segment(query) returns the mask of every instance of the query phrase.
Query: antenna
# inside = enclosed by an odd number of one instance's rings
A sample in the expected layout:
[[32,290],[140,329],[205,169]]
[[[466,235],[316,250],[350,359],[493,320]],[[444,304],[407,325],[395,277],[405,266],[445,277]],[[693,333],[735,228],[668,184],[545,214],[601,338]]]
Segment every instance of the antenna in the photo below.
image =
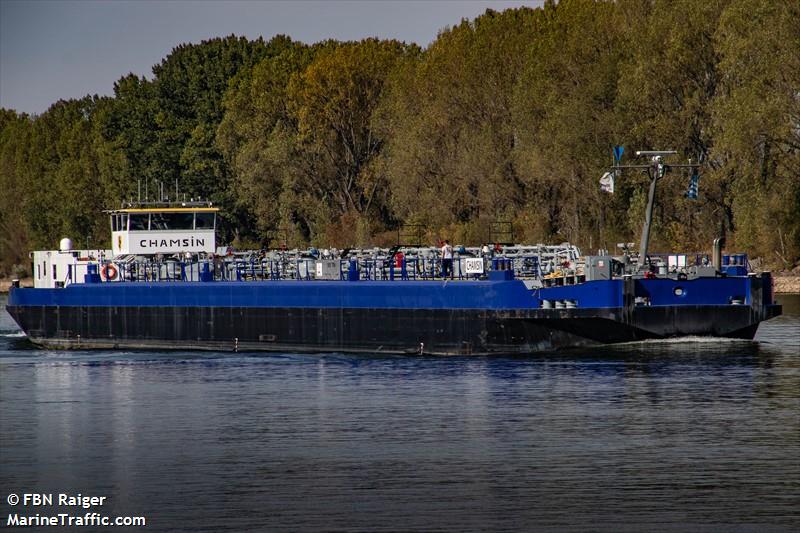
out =
[[678,152],[674,150],[643,150],[641,151],[635,151],[636,155],[642,157],[642,156],[647,157],[660,157],[670,155],[674,155]]

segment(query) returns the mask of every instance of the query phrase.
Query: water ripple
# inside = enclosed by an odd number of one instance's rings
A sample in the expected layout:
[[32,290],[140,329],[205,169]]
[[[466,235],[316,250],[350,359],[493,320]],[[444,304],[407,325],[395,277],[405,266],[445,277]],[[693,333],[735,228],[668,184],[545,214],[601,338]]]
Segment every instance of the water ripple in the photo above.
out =
[[640,343],[521,357],[453,358],[245,353],[40,351],[14,335],[13,324],[0,314],[0,436],[2,487],[19,492],[76,492],[108,496],[104,514],[148,516],[148,531],[324,530],[329,531],[501,531],[505,530],[582,531],[797,531],[800,518],[800,315],[785,316],[762,325],[755,342],[689,339]]

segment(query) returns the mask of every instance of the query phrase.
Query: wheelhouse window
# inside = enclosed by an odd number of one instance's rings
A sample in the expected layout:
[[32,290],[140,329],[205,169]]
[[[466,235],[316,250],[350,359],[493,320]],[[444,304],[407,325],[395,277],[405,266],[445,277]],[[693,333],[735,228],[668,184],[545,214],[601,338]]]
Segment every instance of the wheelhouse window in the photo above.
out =
[[167,215],[162,213],[151,213],[151,223],[150,230],[164,230],[168,229],[168,223],[166,219]]
[[124,215],[120,214],[111,214],[111,223],[112,231],[123,231],[127,229],[126,224],[127,218],[123,219]]
[[194,213],[190,212],[174,213],[170,214],[169,225],[170,223],[170,229],[188,230],[193,229],[194,225]]
[[129,215],[130,225],[129,229],[132,231],[140,231],[149,229],[149,214],[145,213],[132,213]]
[[196,212],[195,229],[214,229],[215,225],[215,213],[211,212]]
[[190,212],[180,212],[176,213],[151,213],[151,230],[188,230],[193,228],[194,213]]

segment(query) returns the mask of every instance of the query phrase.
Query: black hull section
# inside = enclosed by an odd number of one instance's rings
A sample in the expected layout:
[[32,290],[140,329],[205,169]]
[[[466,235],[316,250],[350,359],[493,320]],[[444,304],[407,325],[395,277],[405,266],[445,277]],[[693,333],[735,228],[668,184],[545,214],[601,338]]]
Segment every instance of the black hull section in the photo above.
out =
[[289,308],[219,307],[113,307],[29,306],[7,306],[10,313],[34,343],[50,348],[163,349],[181,349],[227,351],[250,351],[359,352],[413,354],[460,354],[527,353],[572,347],[694,335],[752,339],[760,321],[779,314],[779,307],[765,307],[762,313],[743,305],[710,306],[630,307],[623,308],[498,311],[492,310]]

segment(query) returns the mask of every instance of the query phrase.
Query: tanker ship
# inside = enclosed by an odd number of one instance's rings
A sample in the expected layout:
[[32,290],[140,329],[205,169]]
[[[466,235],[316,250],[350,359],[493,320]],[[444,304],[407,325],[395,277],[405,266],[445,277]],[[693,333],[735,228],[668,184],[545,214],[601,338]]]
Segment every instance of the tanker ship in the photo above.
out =
[[49,348],[92,349],[176,349],[230,351],[357,352],[407,354],[521,354],[575,347],[690,336],[705,336],[752,339],[760,323],[781,314],[781,306],[774,301],[770,272],[752,272],[745,254],[723,254],[723,239],[715,240],[711,254],[651,254],[647,250],[656,181],[664,175],[660,156],[649,152],[653,162],[640,168],[653,169],[648,207],[638,255],[627,242],[613,255],[606,251],[587,256],[568,243],[556,246],[507,244],[470,248],[456,245],[450,259],[437,247],[399,245],[389,249],[306,249],[239,252],[216,246],[215,230],[218,208],[203,202],[132,202],[110,212],[112,247],[106,250],[74,250],[69,239],[63,239],[58,250],[32,252],[34,288],[22,288],[14,281],[6,308],[34,344]]

